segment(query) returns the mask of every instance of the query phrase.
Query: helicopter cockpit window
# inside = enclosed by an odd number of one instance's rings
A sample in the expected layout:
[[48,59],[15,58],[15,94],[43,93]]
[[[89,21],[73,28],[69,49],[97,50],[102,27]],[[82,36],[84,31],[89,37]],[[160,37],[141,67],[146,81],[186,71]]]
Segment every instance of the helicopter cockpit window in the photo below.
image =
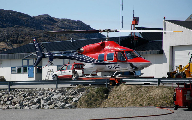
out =
[[117,55],[117,59],[121,61],[126,61],[125,57],[124,57],[122,52],[118,52]]
[[99,63],[100,62],[104,61],[104,54],[99,54],[98,59]]
[[125,52],[127,59],[132,59],[137,57],[141,57],[140,56],[136,51],[125,51]]
[[108,53],[107,56],[107,60],[114,60],[114,53]]

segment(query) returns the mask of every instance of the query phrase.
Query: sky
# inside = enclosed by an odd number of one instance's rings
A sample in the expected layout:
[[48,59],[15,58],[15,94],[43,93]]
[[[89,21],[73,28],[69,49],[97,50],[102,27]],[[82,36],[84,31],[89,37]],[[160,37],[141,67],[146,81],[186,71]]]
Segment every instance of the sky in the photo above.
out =
[[[139,17],[139,25],[135,27],[161,28],[163,28],[163,19],[165,16],[166,20],[179,20],[183,21],[187,19],[192,13],[192,0],[123,0],[123,12],[122,9],[122,0],[0,0],[0,9],[9,10],[20,12],[27,14],[31,16],[36,16],[44,14],[48,14],[53,17],[58,18],[65,18],[73,20],[82,20],[85,24],[89,25],[94,29],[112,29],[131,30],[131,24],[133,17],[133,10],[134,8],[135,17]],[[110,33],[108,37],[123,36],[127,35],[130,33]],[[123,16],[123,29],[121,26],[121,16]],[[106,33],[103,34],[106,35]]]

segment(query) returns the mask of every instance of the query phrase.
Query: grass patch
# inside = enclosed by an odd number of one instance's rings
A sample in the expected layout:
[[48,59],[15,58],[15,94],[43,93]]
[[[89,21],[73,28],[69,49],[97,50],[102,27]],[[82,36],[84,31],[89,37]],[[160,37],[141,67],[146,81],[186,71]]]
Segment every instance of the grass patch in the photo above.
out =
[[116,86],[111,89],[110,90],[104,87],[95,87],[97,88],[91,87],[87,87],[85,93],[78,102],[77,107],[80,108],[86,108],[105,107],[127,107],[134,106],[138,107],[149,106],[156,106],[169,107],[173,107],[174,103],[173,99],[174,89],[173,87],[157,86],[150,86],[126,85],[122,84],[118,86]]
[[158,86],[133,86],[125,85],[121,85],[113,88],[108,96],[108,99],[104,100],[100,107],[120,107],[137,106],[168,106],[172,107],[174,102],[173,99],[174,88],[170,87]]

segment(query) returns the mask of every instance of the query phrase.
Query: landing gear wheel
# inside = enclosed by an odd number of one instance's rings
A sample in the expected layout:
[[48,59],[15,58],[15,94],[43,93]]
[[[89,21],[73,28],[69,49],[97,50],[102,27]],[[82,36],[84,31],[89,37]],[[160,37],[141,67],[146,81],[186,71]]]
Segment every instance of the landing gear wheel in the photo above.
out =
[[184,76],[180,73],[178,73],[174,75],[174,78],[184,78]]
[[115,81],[111,80],[109,82],[110,87],[111,86],[115,86],[116,85]]
[[52,76],[53,80],[58,80],[58,76],[55,74]]

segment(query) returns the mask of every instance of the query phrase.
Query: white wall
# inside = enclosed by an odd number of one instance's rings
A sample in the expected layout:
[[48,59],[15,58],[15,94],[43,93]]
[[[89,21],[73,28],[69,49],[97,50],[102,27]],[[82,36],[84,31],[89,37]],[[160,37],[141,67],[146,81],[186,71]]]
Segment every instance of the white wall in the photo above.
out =
[[145,59],[149,60],[152,64],[152,65],[148,67],[143,69],[144,70],[140,70],[142,71],[140,72],[144,74],[141,76],[145,77],[144,76],[152,77],[154,76],[156,78],[167,77],[163,75],[163,71],[162,64],[166,63],[167,62],[164,56],[164,54],[150,54],[152,55],[148,54],[150,55],[142,55]]
[[167,63],[164,63],[163,65],[164,71],[163,75],[165,75],[168,73],[166,72],[172,71],[173,66],[171,65],[173,65],[172,60],[173,62],[172,57],[172,46],[188,45],[192,45],[192,30],[186,28],[169,22],[167,21],[165,21],[165,26],[166,26],[164,30],[171,31],[184,31],[182,32],[177,32],[171,33],[171,32],[164,34],[163,35],[163,48],[165,56],[164,56],[166,60],[167,58]]
[[[0,62],[0,76],[5,76],[3,77],[7,80],[5,81],[24,81],[31,80],[35,80],[35,77],[36,77],[34,73],[34,77],[34,78],[28,78],[28,73],[17,73],[11,74],[11,67],[22,66],[22,59],[1,59]],[[36,72],[34,68],[34,72],[35,74]]]

